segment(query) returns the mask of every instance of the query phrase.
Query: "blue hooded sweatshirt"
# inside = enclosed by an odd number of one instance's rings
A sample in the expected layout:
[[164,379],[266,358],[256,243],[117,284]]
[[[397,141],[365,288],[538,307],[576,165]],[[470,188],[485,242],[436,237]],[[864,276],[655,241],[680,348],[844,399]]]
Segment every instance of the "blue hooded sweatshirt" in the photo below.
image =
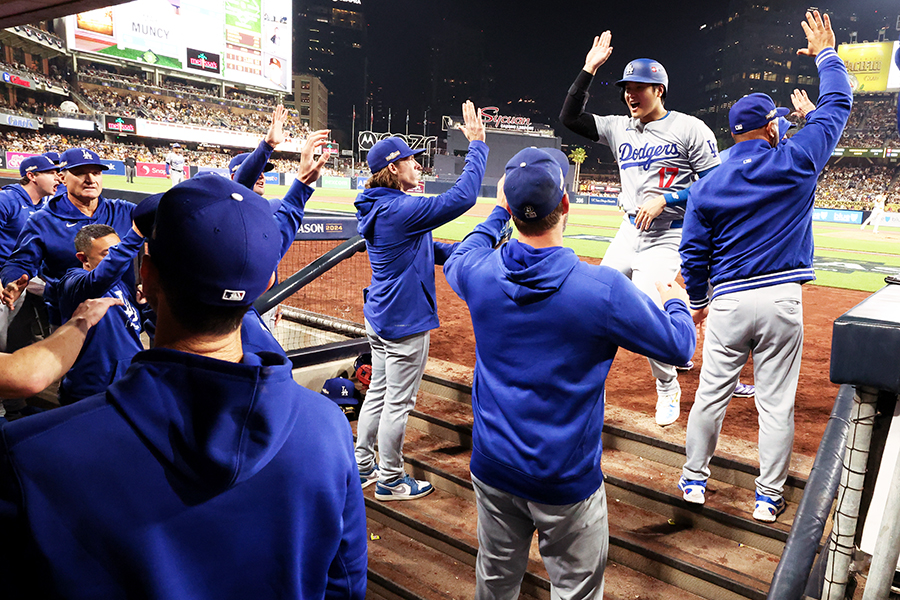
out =
[[25,598],[267,599],[364,599],[367,573],[366,518],[349,423],[332,400],[297,385],[292,379],[290,362],[278,355],[245,353],[241,363],[231,363],[163,348],[138,353],[125,375],[105,392],[68,406],[14,422],[0,428],[0,579],[5,600]]
[[43,202],[34,203],[25,189],[19,184],[4,186],[0,192],[0,265],[5,264],[15,248],[16,242],[28,218],[44,206]]
[[[365,290],[364,316],[380,338],[394,340],[428,331],[439,326],[436,303],[435,276],[435,243],[432,237],[432,230],[459,217],[475,205],[484,174],[488,152],[487,145],[478,140],[470,142],[463,171],[454,186],[443,194],[434,197],[414,196],[392,188],[374,188],[365,190],[355,200],[359,234],[365,238],[372,274],[370,286]],[[441,245],[439,253],[446,249]]]
[[143,321],[141,308],[137,301],[133,261],[142,246],[144,238],[132,229],[118,244],[110,247],[108,255],[92,270],[88,271],[81,267],[69,270],[60,282],[60,308],[63,322],[68,321],[80,303],[91,298],[115,298],[123,301],[123,305],[110,307],[104,317],[88,331],[84,344],[76,362],[63,379],[59,391],[60,404],[66,405],[103,391],[114,381],[122,376],[135,355],[143,349],[140,337]]
[[487,220],[467,237],[443,266],[448,283],[469,306],[476,339],[476,362],[472,397],[474,418],[471,472],[482,482],[528,500],[551,505],[574,504],[592,495],[604,480],[600,466],[606,378],[619,346],[669,364],[685,364],[695,352],[696,332],[685,302],[670,299],[663,310],[615,269],[583,263],[570,248],[557,247],[536,249],[515,239],[493,251],[510,213],[497,206]]
[[74,238],[83,226],[95,223],[107,224],[114,228],[120,238],[124,238],[132,226],[132,212],[135,205],[125,200],[100,198],[93,216],[88,217],[72,204],[67,195],[57,195],[41,210],[28,219],[17,241],[15,250],[0,271],[0,279],[4,285],[17,280],[26,273],[31,279],[40,274],[46,283],[43,299],[47,305],[51,325],[61,325],[58,303],[57,283],[69,269],[82,267],[75,255]]

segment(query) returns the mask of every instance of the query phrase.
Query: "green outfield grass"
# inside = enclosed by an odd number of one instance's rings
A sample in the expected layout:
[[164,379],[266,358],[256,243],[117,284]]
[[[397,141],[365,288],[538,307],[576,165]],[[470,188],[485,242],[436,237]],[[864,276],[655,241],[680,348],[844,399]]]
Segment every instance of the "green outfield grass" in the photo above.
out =
[[[875,291],[883,287],[885,273],[874,273],[855,269],[855,265],[880,266],[885,270],[900,271],[900,230],[884,227],[876,237],[868,227],[865,233],[860,233],[858,225],[815,222],[813,226],[816,246],[816,259],[844,265],[837,267],[845,272],[817,269],[817,285],[867,291]],[[602,258],[621,221],[621,213],[614,207],[579,205],[573,205],[566,232],[565,245],[584,257]],[[460,240],[479,223],[495,203],[495,199],[481,198],[475,208],[465,215],[437,229],[434,236],[441,239]],[[346,190],[318,188],[308,204],[309,209],[325,210],[355,213],[353,201],[358,193],[354,190]],[[169,189],[169,180],[158,178],[138,178],[135,184],[126,184],[124,176],[107,176],[103,180],[106,189],[121,189],[155,193]],[[266,197],[282,197],[287,191],[287,186],[266,185]],[[572,236],[589,236],[594,239],[580,239]]]

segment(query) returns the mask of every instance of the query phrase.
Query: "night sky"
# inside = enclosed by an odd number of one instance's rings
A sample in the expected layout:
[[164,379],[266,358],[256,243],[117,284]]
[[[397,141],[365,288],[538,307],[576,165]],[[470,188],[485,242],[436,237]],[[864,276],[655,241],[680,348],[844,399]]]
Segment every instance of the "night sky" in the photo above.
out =
[[[597,80],[618,80],[626,63],[634,57],[651,57],[663,63],[669,74],[671,91],[666,105],[678,110],[678,85],[690,85],[692,69],[703,68],[689,52],[692,38],[703,23],[716,20],[726,12],[728,1],[661,2],[655,1],[586,2],[581,0],[558,2],[467,0],[363,0],[368,29],[369,78],[382,88],[382,98],[396,116],[410,110],[413,115],[422,115],[429,85],[428,57],[431,31],[456,27],[477,28],[483,32],[486,55],[495,77],[491,101],[497,105],[522,97],[532,98],[547,115],[557,115],[565,93],[581,66],[594,37],[607,28],[612,32],[613,55],[597,74]],[[889,23],[888,40],[898,39],[895,27],[898,10],[897,0],[834,0],[813,5],[828,11],[855,12],[859,18],[859,40],[875,40],[878,27]],[[770,0],[797,5],[797,45],[806,44],[799,23],[808,4],[794,0]],[[594,95],[605,92],[592,87]]]

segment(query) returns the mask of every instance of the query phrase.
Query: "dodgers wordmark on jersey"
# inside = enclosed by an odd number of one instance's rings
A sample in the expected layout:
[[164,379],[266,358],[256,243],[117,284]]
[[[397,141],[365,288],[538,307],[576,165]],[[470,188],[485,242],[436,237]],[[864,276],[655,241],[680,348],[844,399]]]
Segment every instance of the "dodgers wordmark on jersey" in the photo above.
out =
[[[622,190],[619,196],[619,203],[628,214],[634,215],[646,200],[655,196],[684,189],[698,178],[698,173],[716,166],[720,163],[715,137],[707,125],[695,117],[674,111],[669,111],[664,118],[644,124],[640,120],[625,116],[594,116],[599,141],[610,147],[619,166]],[[685,207],[668,205],[658,219],[662,221],[671,221],[683,218]]]

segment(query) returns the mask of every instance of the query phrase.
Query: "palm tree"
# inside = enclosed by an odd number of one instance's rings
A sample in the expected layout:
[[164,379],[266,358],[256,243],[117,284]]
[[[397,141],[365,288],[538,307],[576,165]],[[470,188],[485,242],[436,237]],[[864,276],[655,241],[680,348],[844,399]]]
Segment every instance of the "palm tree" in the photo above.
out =
[[569,153],[568,158],[575,164],[574,185],[576,192],[580,190],[579,182],[580,180],[580,171],[581,165],[586,159],[586,150],[582,147],[575,148]]

